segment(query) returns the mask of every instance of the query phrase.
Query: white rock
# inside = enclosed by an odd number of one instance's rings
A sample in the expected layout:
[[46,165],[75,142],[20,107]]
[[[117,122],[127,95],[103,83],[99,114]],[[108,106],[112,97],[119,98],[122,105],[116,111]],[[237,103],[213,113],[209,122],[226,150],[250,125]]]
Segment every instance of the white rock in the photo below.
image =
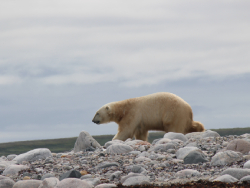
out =
[[55,188],[92,188],[93,186],[84,180],[82,180],[74,178],[66,178],[59,182]]
[[11,178],[4,176],[0,175],[0,188],[12,188],[15,183]]
[[131,146],[130,146],[123,144],[117,144],[109,146],[106,150],[106,153],[113,154],[119,154],[128,153],[134,150],[133,149]]
[[41,159],[46,159],[48,157],[52,157],[51,151],[49,149],[45,148],[37,148],[39,149],[35,149],[19,155],[14,158],[13,160],[19,162],[17,163],[22,163],[24,161],[31,161],[31,162]]
[[244,164],[243,168],[246,168],[250,169],[250,160],[249,160]]
[[95,187],[96,188],[114,188],[118,186],[114,184],[113,184],[100,184]]
[[3,172],[3,175],[18,175],[18,173],[19,171],[29,169],[29,167],[25,165],[12,165],[8,166]]
[[135,159],[135,162],[151,162],[151,159],[150,159],[146,157],[139,157]]
[[21,180],[17,182],[16,182],[13,187],[14,188],[38,188],[42,182],[41,180]]
[[233,162],[235,162],[241,159],[241,156],[238,155],[237,152],[232,151],[230,150],[226,150],[228,151],[219,152],[214,155],[211,160],[211,163],[209,163],[213,166],[220,165],[224,165],[229,164]]

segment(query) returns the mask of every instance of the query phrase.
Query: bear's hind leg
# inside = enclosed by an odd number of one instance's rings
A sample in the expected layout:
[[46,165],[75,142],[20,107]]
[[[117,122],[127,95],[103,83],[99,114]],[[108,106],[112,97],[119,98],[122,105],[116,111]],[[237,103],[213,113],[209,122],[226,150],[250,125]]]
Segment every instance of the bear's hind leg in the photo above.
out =
[[148,135],[148,131],[136,131],[135,134],[135,139],[140,140],[147,141]]

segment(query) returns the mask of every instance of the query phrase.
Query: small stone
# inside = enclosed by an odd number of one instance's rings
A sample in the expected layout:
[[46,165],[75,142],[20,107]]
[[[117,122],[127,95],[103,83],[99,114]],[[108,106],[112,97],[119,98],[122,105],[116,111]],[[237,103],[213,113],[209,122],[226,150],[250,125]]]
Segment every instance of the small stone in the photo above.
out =
[[95,168],[100,168],[98,169],[102,168],[105,168],[113,166],[119,166],[119,163],[113,162],[105,162],[100,164]]
[[88,171],[83,170],[81,171],[80,172],[82,176],[89,174],[86,172]]
[[111,182],[112,181],[115,179],[120,179],[122,172],[123,171],[117,171],[113,173],[112,173],[109,178]]
[[189,178],[195,176],[200,176],[201,175],[200,172],[196,171],[198,170],[189,169],[186,169],[179,171],[175,174],[180,178]]
[[28,176],[25,176],[24,175],[23,180],[29,180],[32,179]]

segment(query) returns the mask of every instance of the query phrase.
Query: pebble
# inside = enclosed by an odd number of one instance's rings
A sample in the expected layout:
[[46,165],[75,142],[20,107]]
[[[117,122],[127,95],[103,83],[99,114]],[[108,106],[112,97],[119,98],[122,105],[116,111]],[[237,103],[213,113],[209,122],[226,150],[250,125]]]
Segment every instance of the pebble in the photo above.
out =
[[[247,145],[250,139],[250,134],[238,136],[228,136],[222,137],[214,131],[207,131],[202,133],[190,133],[186,135],[178,133],[166,133],[163,138],[155,140],[152,144],[139,140],[128,139],[124,142],[119,140],[108,141],[104,146],[91,145],[92,149],[89,147],[75,151],[60,153],[51,153],[47,148],[42,148],[47,154],[43,156],[39,154],[40,156],[36,158],[30,158],[29,153],[38,153],[39,149],[30,151],[24,154],[4,157],[0,157],[0,169],[3,173],[0,176],[0,188],[7,184],[12,188],[28,188],[33,181],[36,188],[61,188],[74,186],[75,187],[87,187],[106,188],[117,187],[120,183],[124,186],[153,185],[166,185],[173,183],[196,181],[200,179],[205,179],[209,181],[234,182],[250,182],[250,154],[240,149],[239,144],[243,143]],[[80,140],[84,141],[90,139],[92,144],[96,142],[84,132],[85,137],[79,134]],[[239,148],[234,151],[228,147],[234,142]],[[29,156],[24,160],[19,156]]]

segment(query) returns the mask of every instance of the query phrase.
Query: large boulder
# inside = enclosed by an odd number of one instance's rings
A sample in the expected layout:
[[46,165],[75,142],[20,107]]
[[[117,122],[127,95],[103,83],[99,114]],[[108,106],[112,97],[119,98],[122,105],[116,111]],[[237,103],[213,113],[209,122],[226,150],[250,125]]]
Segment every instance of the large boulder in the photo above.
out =
[[52,177],[44,179],[38,188],[54,188],[59,182],[59,180],[55,177]]
[[32,162],[37,160],[42,159],[42,160],[47,158],[48,157],[52,157],[52,154],[50,150],[46,148],[37,148],[39,149],[35,149],[19,155],[14,158],[13,160],[19,162],[17,163],[22,163],[23,161],[27,161]]
[[79,135],[75,143],[74,150],[74,152],[85,151],[92,150],[98,148],[100,148],[101,147],[99,143],[87,132],[86,131],[82,131]]
[[184,164],[194,164],[208,162],[208,160],[206,156],[203,152],[198,150],[194,150],[194,151],[189,152],[187,156],[184,159]]

